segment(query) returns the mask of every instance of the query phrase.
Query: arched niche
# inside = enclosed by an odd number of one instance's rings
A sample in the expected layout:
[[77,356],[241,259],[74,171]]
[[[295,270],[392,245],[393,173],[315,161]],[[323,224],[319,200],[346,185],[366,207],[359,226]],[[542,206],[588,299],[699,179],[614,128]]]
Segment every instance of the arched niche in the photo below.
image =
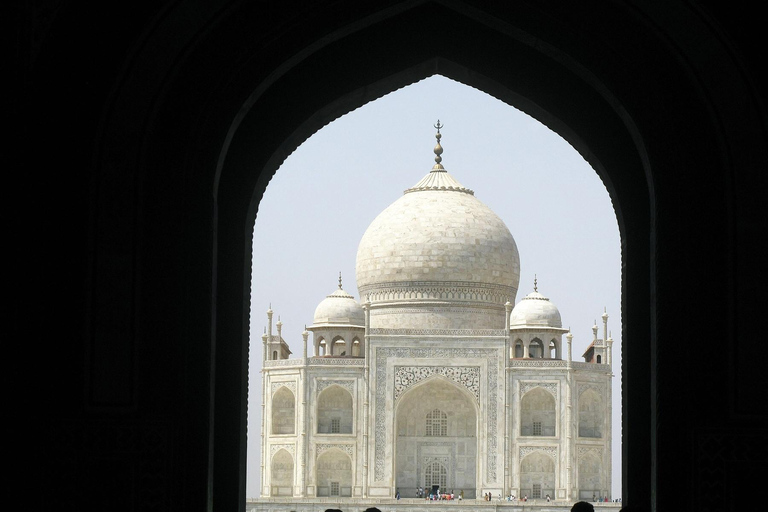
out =
[[354,417],[353,398],[349,390],[334,384],[321,391],[318,397],[317,406],[317,434],[351,434],[353,430]]
[[586,453],[578,459],[578,493],[579,499],[592,501],[596,498],[601,498],[602,480],[602,465],[598,456],[593,453]]
[[582,392],[579,397],[578,408],[578,433],[579,437],[594,438],[603,438],[604,414],[604,406],[602,398],[595,390],[590,388]]
[[551,359],[562,359],[561,350],[561,344],[559,340],[554,338],[549,341],[548,352],[548,357]]
[[557,418],[555,397],[549,392],[540,387],[536,387],[525,393],[520,403],[520,436],[555,436],[556,432]]
[[554,459],[550,456],[540,451],[534,451],[524,457],[520,463],[520,496],[528,496],[528,498],[535,499],[543,498],[547,496],[554,497],[556,485],[556,464]]
[[345,340],[342,336],[337,336],[333,338],[331,346],[331,351],[330,355],[339,356],[344,356],[349,355],[348,352],[349,348]]
[[352,460],[348,454],[337,448],[330,448],[318,456],[316,463],[316,495],[319,497],[350,497],[352,494],[353,478],[353,471]]
[[293,492],[294,478],[294,461],[292,456],[286,449],[279,449],[272,458],[270,467],[271,485],[271,496],[292,496]]
[[445,469],[445,480],[448,489],[464,490],[464,498],[476,498],[476,470],[478,454],[478,440],[477,433],[478,411],[477,404],[473,396],[453,382],[438,376],[434,376],[410,388],[397,401],[395,407],[395,484],[403,496],[416,496],[417,486],[429,490],[429,482],[443,477],[439,466]]
[[529,358],[535,358],[539,359],[544,357],[544,344],[541,339],[537,338],[533,338],[529,343]]
[[281,386],[272,396],[271,409],[272,420],[271,435],[295,434],[295,397],[293,392],[285,386]]
[[523,342],[521,339],[517,339],[514,343],[513,350],[513,357],[516,358],[523,358],[524,356],[524,349]]
[[320,337],[317,342],[316,344],[316,348],[315,355],[318,356],[325,356],[327,353],[327,344],[324,338]]

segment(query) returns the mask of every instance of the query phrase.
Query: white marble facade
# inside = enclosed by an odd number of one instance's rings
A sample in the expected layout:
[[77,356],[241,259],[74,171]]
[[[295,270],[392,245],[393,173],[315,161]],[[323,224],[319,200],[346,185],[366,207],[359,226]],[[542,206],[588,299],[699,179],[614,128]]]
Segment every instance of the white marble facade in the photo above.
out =
[[264,344],[261,496],[266,497],[333,497],[368,498],[415,497],[418,488],[439,488],[471,500],[486,493],[567,500],[611,495],[611,340],[607,334],[607,314],[603,314],[603,339],[597,339],[597,325],[584,362],[572,361],[571,334],[562,327],[558,308],[535,289],[513,307],[518,288],[520,263],[516,243],[502,220],[442,168],[439,130],[435,164],[430,173],[375,219],[361,240],[357,257],[357,283],[362,303],[340,287],[319,303],[312,326],[304,333],[302,357],[293,359],[279,328],[273,333],[271,309]]

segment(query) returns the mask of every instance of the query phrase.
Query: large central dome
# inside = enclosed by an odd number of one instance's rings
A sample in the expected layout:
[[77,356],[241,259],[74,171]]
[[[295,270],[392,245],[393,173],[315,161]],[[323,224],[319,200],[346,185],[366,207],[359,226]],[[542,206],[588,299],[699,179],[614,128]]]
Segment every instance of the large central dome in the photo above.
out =
[[357,282],[361,300],[371,302],[371,326],[390,328],[457,328],[468,329],[487,328],[504,329],[505,303],[514,301],[519,281],[519,257],[516,244],[508,228],[497,215],[448,173],[441,164],[440,134],[438,130],[435,164],[431,172],[381,213],[370,225],[359,244],[356,265]]

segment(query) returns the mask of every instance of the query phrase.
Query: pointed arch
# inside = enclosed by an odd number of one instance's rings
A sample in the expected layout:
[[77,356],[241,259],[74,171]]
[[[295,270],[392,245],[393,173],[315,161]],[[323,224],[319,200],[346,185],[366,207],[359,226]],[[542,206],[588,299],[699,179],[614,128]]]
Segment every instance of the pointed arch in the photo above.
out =
[[351,497],[354,483],[354,476],[352,460],[349,454],[338,448],[333,447],[324,451],[317,457],[315,466],[316,484],[316,495],[319,497]]
[[353,397],[350,391],[339,385],[334,384],[320,391],[317,400],[317,434],[353,434],[354,415]]
[[520,436],[555,436],[557,424],[556,403],[555,397],[548,391],[538,386],[525,393],[520,402]]
[[604,406],[602,397],[594,388],[589,388],[580,393],[578,405],[578,433],[579,437],[595,438],[602,438],[603,434],[605,418],[604,417]]
[[415,495],[417,486],[423,486],[428,489],[432,482],[439,483],[442,469],[433,465],[437,463],[445,468],[445,481],[448,488],[463,489],[465,498],[475,498],[478,485],[476,471],[479,448],[478,429],[479,407],[474,396],[465,388],[439,374],[432,376],[412,386],[399,397],[395,404],[395,455],[394,466],[395,484],[405,496]]
[[534,450],[523,458],[520,463],[520,495],[535,499],[543,498],[547,495],[552,497],[555,496],[556,481],[556,472],[557,464],[553,457],[541,450]]
[[272,456],[270,468],[271,496],[292,496],[294,483],[294,458],[286,449],[280,449]]
[[287,386],[282,386],[272,395],[271,408],[271,435],[295,434],[295,418],[296,402],[294,394]]

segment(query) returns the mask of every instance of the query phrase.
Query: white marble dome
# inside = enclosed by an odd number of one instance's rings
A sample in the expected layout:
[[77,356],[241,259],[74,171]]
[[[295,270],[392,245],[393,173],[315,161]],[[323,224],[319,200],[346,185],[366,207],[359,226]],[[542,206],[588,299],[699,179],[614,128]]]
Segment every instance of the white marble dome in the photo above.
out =
[[552,302],[537,291],[534,291],[522,299],[514,308],[511,314],[510,321],[510,327],[522,327],[526,326],[537,327],[545,327],[562,328],[562,322],[559,310]]
[[438,163],[429,174],[381,213],[370,225],[359,243],[356,264],[357,284],[362,301],[369,300],[372,304],[372,325],[391,326],[381,318],[386,313],[376,306],[406,306],[397,313],[420,311],[428,317],[392,320],[392,325],[407,327],[411,323],[430,328],[503,328],[504,303],[514,300],[519,282],[520,264],[516,243],[505,223],[487,206],[475,197],[473,192],[460,184]]
[[315,311],[313,321],[315,326],[330,325],[340,325],[365,326],[365,315],[362,306],[356,301],[352,295],[339,288],[320,302]]

